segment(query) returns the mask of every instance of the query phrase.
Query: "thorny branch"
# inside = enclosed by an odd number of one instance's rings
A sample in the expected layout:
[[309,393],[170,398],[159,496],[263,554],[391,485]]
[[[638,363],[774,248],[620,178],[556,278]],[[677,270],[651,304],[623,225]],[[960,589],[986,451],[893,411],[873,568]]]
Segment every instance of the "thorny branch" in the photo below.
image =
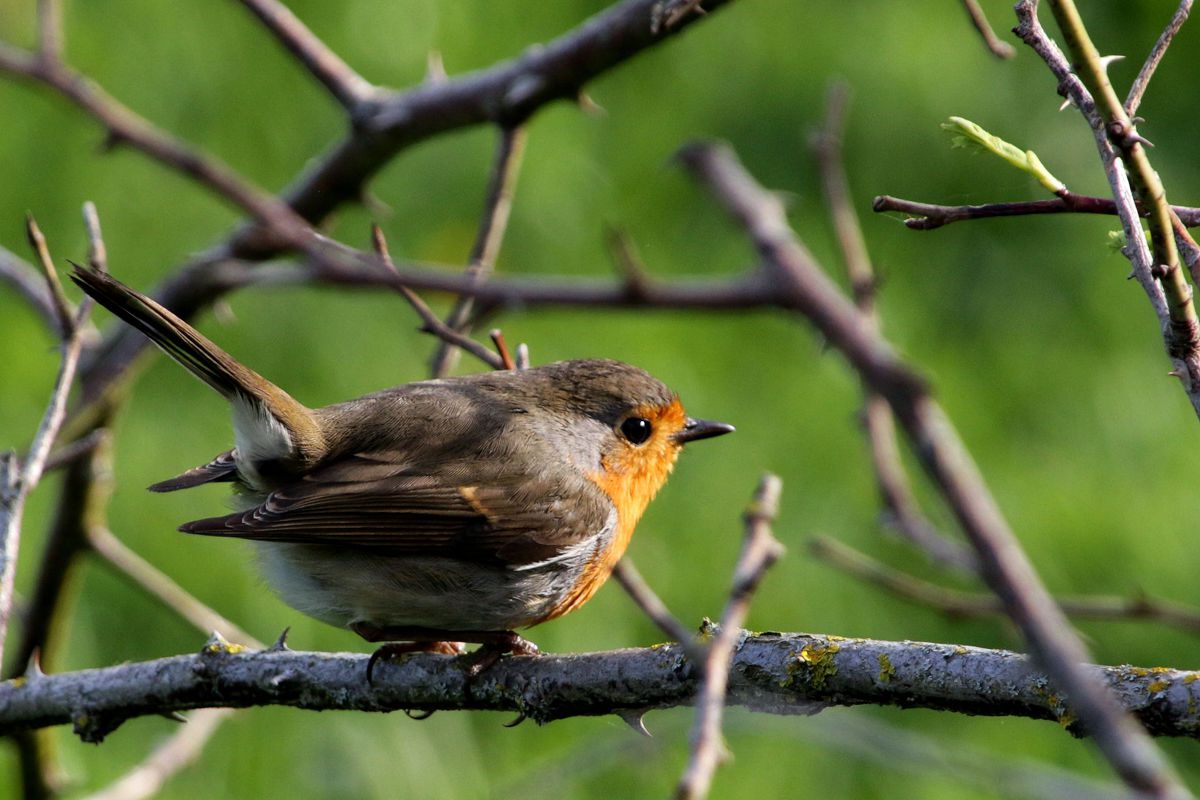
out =
[[1011,618],[1019,625],[1034,658],[1044,667],[1056,686],[1072,698],[1072,708],[1119,774],[1135,789],[1157,795],[1183,797],[1168,767],[1142,731],[1119,708],[1112,697],[1080,666],[1088,660],[1085,648],[1041,582],[948,418],[916,375],[818,267],[790,230],[781,202],[757,184],[727,147],[694,144],[680,154],[685,164],[745,230],[769,269],[797,307],[829,342],[847,358],[863,380],[886,398],[927,472],[938,487],[978,555],[981,576],[1002,601]]
[[[1037,2],[1022,0],[1016,7],[1019,23],[1015,31],[1046,63],[1059,82],[1059,92],[1070,99],[1088,121],[1118,209],[1126,241],[1124,252],[1133,264],[1133,272],[1149,298],[1159,318],[1166,350],[1174,363],[1174,372],[1186,379],[1180,381],[1195,410],[1200,416],[1200,389],[1196,379],[1200,372],[1200,355],[1196,348],[1196,317],[1187,280],[1179,266],[1175,237],[1177,232],[1159,180],[1150,166],[1141,140],[1104,72],[1104,64],[1075,14],[1066,13],[1065,30],[1071,31],[1070,40],[1079,50],[1080,70],[1076,71],[1042,27],[1037,17]],[[1134,195],[1133,176],[1137,176],[1141,202],[1152,212],[1154,253],[1146,241]],[[1081,77],[1086,78],[1101,95],[1099,106]],[[1134,171],[1127,172],[1125,162],[1129,159]]]
[[[313,710],[496,710],[522,712],[541,724],[568,717],[642,712],[692,703],[699,685],[699,672],[678,645],[578,654],[506,658],[476,678],[467,692],[468,673],[456,657],[418,654],[393,662],[371,686],[364,680],[367,654],[298,652],[277,648],[252,653],[214,638],[200,653],[0,683],[0,734],[69,722],[86,741],[99,741],[126,720],[143,715],[200,708],[283,705]],[[1058,721],[1075,734],[1086,734],[1069,701],[1019,653],[954,645],[856,639],[810,634],[746,633],[736,648],[729,676],[727,703],[776,714],[811,713],[826,705],[878,704]],[[1153,735],[1200,738],[1200,682],[1193,671],[1123,667],[1085,667],[1090,677],[1104,683]]]

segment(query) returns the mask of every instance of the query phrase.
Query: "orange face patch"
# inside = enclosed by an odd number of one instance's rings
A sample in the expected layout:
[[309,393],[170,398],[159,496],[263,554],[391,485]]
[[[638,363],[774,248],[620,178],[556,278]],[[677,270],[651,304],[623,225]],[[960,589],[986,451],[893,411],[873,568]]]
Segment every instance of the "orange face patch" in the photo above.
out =
[[685,427],[687,417],[677,397],[665,406],[637,407],[628,416],[644,418],[652,424],[651,437],[638,446],[623,440],[618,446],[602,457],[602,470],[588,476],[613,502],[618,514],[617,527],[607,549],[598,551],[566,598],[553,609],[548,619],[570,612],[589,600],[607,578],[625,551],[636,525],[649,503],[668,478],[682,447],[673,437]]

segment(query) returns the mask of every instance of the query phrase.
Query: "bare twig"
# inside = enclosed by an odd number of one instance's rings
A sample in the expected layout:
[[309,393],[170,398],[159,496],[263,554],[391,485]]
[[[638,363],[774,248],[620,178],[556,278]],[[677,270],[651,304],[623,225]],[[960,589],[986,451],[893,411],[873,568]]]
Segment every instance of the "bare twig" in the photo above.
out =
[[305,26],[303,22],[285,6],[276,0],[242,0],[243,5],[247,7],[296,59],[327,89],[337,102],[353,115],[361,103],[371,99],[375,93],[374,87],[359,75]]
[[66,296],[48,248],[46,240],[31,212],[26,214],[26,232],[28,241],[35,254],[42,269],[42,276],[49,291],[60,329],[65,332],[63,339],[67,338],[74,332],[73,323],[74,310]]
[[[470,285],[484,282],[492,272],[506,231],[512,205],[512,199],[526,139],[525,127],[501,128],[487,188],[483,213],[465,272]],[[468,333],[475,300],[471,295],[463,295],[458,298],[446,319],[447,328],[463,333]],[[457,349],[444,341],[436,349],[430,364],[431,377],[445,377],[453,367],[457,359]]]
[[87,530],[87,544],[105,562],[185,620],[202,632],[218,631],[226,638],[241,644],[261,650],[264,645],[238,626],[191,595],[168,576],[128,547],[106,528],[96,526]]
[[628,557],[624,557],[613,568],[612,575],[635,603],[656,625],[670,640],[680,644],[691,660],[702,663],[705,652],[696,644],[694,636],[672,613],[644,579],[634,564]]
[[1131,117],[1135,115],[1149,82],[1175,36],[1187,19],[1194,0],[1181,0],[1179,6],[1155,44],[1134,81],[1124,103],[1125,110]]
[[74,378],[82,346],[82,330],[92,305],[85,301],[80,307],[76,317],[63,326],[70,332],[62,345],[61,362],[49,403],[23,464],[18,465],[15,455],[10,453],[0,459],[0,661],[2,661],[12,607],[15,576],[24,506],[27,496],[37,485],[43,473],[50,452],[66,414],[66,403]]
[[494,329],[488,333],[504,370],[517,370],[517,365],[510,352],[505,339],[503,333],[500,329]]
[[[1127,240],[1126,253],[1134,263],[1135,271],[1146,270],[1161,286],[1169,315],[1164,343],[1198,416],[1200,416],[1200,321],[1193,302],[1192,291],[1180,262],[1171,211],[1161,179],[1150,163],[1143,139],[1107,77],[1108,61],[1099,54],[1072,0],[1050,0],[1050,6],[1072,57],[1072,71],[1079,79],[1070,84],[1060,77],[1060,82],[1088,119],[1119,208]],[[1046,38],[1036,19],[1036,2],[1025,0],[1017,5],[1019,20],[1018,33],[1027,43]],[[1141,224],[1133,199],[1140,200],[1149,213],[1148,224],[1152,252],[1146,252],[1141,242]],[[1049,47],[1035,48],[1057,75],[1058,66],[1043,54]],[[1132,189],[1132,197],[1125,201],[1126,187]],[[1110,153],[1115,148],[1120,158]]]
[[[699,676],[678,645],[589,653],[506,658],[472,680],[455,657],[415,654],[396,661],[371,685],[364,680],[367,654],[297,652],[288,650],[249,651],[213,641],[201,653],[44,676],[32,681],[0,683],[0,734],[71,722],[88,741],[98,740],[128,718],[200,708],[281,705],[314,710],[520,710],[536,721],[691,705],[699,687]],[[804,634],[746,634],[734,652],[726,702],[776,714],[809,713],[822,705],[882,705],[1056,721],[1075,734],[1087,734],[1065,697],[1047,689],[1047,677],[1032,668],[1028,657],[1011,652],[949,644],[898,642]],[[1153,735],[1200,738],[1200,673],[1166,669],[1084,666],[1090,677],[1105,684]]]
[[963,5],[976,29],[979,33],[989,51],[1000,59],[1010,59],[1014,57],[1016,52],[1012,45],[999,39],[982,9],[976,0],[962,0]]
[[38,0],[37,11],[38,45],[37,56],[48,62],[60,61],[63,47],[63,24],[61,0]]
[[196,711],[189,716],[185,725],[152,751],[146,759],[109,786],[97,792],[84,796],[84,800],[142,800],[156,796],[161,790],[168,779],[196,761],[201,756],[206,745],[221,724],[235,713],[231,708],[204,708]]
[[92,269],[99,272],[108,272],[107,251],[103,238],[98,213],[94,203],[88,201],[83,204],[82,212],[89,242],[88,259],[89,264]]
[[[427,332],[444,341],[452,342],[455,347],[465,350],[493,369],[506,369],[501,358],[480,343],[446,325],[413,290],[403,283],[395,283],[394,287],[414,309],[422,321],[421,331]],[[399,273],[391,257],[385,237],[379,225],[373,225],[372,230],[373,243],[376,253],[392,273]]]
[[72,464],[79,459],[90,454],[97,448],[108,443],[110,432],[105,428],[100,428],[78,439],[60,447],[52,451],[46,460],[45,469],[46,473]]
[[[1113,215],[1119,213],[1113,199],[1072,194],[1067,198],[1062,197],[1049,200],[1003,202],[990,204],[953,206],[922,203],[884,195],[876,197],[872,209],[877,212],[899,211],[913,216],[904,220],[905,226],[915,230],[931,230],[959,221],[999,217],[1070,213]],[[1180,206],[1172,206],[1182,223],[1190,228],[1200,226],[1200,208]],[[1139,212],[1143,217],[1148,214],[1139,205]]]
[[250,215],[270,231],[270,240],[276,247],[290,247],[304,242],[310,234],[309,226],[283,202],[252,184],[214,157],[199,152],[154,126],[122,104],[85,76],[76,72],[58,60],[49,60],[0,43],[0,72],[40,83],[54,90],[83,110],[104,126],[111,144],[128,144],[159,162],[188,176],[234,204]]
[[[1006,616],[1004,607],[995,596],[950,589],[928,582],[882,563],[837,540],[821,536],[808,541],[809,552],[816,558],[859,579],[879,587],[892,594],[931,608],[951,618],[981,618]],[[1062,596],[1055,598],[1063,611],[1072,618],[1111,621],[1146,620],[1158,622],[1192,633],[1200,633],[1200,609],[1141,595],[1129,598],[1112,596]]]
[[782,484],[778,477],[768,474],[762,478],[744,518],[746,530],[742,551],[734,571],[732,588],[719,627],[705,655],[702,682],[696,701],[697,712],[693,730],[691,755],[677,786],[675,796],[681,800],[706,797],[716,768],[725,755],[721,726],[732,662],[752,596],[765,573],[783,553],[784,548],[772,535],[771,526],[777,515]]
[[[911,488],[898,446],[893,415],[885,399],[864,382],[864,421],[877,483],[888,521],[903,536],[939,563],[975,573],[977,560],[966,547],[943,536],[925,517]],[[853,204],[842,157],[841,141],[849,97],[845,84],[835,84],[828,93],[825,125],[812,138],[827,204],[830,210],[855,302],[869,324],[880,330],[874,300],[877,280]]]
[[1115,701],[1081,665],[1087,661],[1087,651],[1039,579],[948,418],[929,393],[923,381],[897,357],[890,345],[869,325],[816,264],[791,231],[781,201],[758,185],[726,147],[692,145],[681,154],[685,163],[749,235],[782,288],[834,348],[842,352],[865,381],[887,399],[928,474],[933,479],[978,554],[981,576],[1000,598],[1013,621],[1019,625],[1032,653],[1061,691],[1070,695],[1072,710],[1128,784],[1152,792],[1175,786],[1168,767],[1141,729],[1122,713]]
[[[69,591],[79,555],[86,550],[85,533],[90,526],[103,524],[112,487],[111,442],[104,436],[88,452],[86,456],[71,461],[63,470],[62,489],[43,552],[37,563],[37,570],[32,589],[27,599],[20,639],[8,662],[4,677],[9,678],[20,674],[30,660],[39,652],[44,663],[50,663],[54,644],[51,634],[54,622]],[[97,421],[98,429],[105,429],[112,423],[108,414],[101,414]]]
[[61,338],[68,333],[60,328],[61,323],[54,300],[44,280],[32,266],[8,250],[0,247],[0,280],[13,286],[50,328]]

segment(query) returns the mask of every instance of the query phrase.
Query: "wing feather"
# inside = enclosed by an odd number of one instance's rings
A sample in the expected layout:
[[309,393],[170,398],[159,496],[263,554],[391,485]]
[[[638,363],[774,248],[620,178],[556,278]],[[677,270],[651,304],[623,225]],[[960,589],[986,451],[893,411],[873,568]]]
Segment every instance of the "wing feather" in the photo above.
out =
[[[610,522],[612,505],[598,487],[587,480],[515,473],[511,466],[471,486],[449,485],[423,471],[403,463],[399,454],[360,453],[339,460],[269,494],[260,505],[243,512],[186,523],[179,530],[196,534],[235,537],[262,541],[357,546],[388,555],[437,556],[494,562],[515,567],[550,560],[601,532]],[[447,474],[462,474],[472,470],[448,470]]]
[[173,478],[153,484],[148,489],[153,492],[169,492],[193,487],[212,482],[229,482],[237,480],[237,465],[233,450],[229,450],[217,456],[208,464],[193,468]]

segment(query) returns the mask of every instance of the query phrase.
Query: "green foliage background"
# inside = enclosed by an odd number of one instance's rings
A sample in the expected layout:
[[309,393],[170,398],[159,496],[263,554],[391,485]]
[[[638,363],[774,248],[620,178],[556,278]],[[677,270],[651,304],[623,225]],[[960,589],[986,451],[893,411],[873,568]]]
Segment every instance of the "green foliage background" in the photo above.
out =
[[[846,143],[848,168],[873,255],[885,280],[879,303],[888,334],[930,377],[1044,579],[1056,592],[1150,593],[1197,605],[1194,468],[1198,425],[1164,358],[1155,320],[1125,261],[1105,247],[1114,220],[1065,216],[973,222],[922,234],[868,210],[876,193],[952,204],[1043,197],[1040,187],[995,159],[953,151],[937,123],[959,114],[1038,154],[1075,192],[1105,192],[1090,134],[1074,112],[1059,113],[1053,78],[1029,51],[1004,64],[987,55],[958,3],[742,1],[591,85],[599,116],[560,103],[534,119],[500,271],[509,274],[607,275],[613,271],[601,238],[605,222],[627,228],[656,276],[733,274],[754,258],[745,240],[669,160],[680,144],[700,136],[728,139],[763,183],[790,193],[792,220],[811,248],[842,279],[807,144],[831,77],[844,77],[856,92]],[[763,469],[780,473],[786,489],[777,532],[790,551],[768,578],[749,618],[752,628],[1019,647],[1003,622],[956,622],[881,594],[806,557],[805,538],[828,533],[924,576],[938,577],[921,557],[880,530],[874,486],[856,419],[859,387],[838,356],[826,354],[807,326],[780,313],[596,312],[518,309],[499,320],[511,342],[528,341],[536,361],[605,355],[642,365],[677,388],[691,412],[736,423],[737,435],[691,448],[642,523],[630,554],[678,615],[691,622],[719,613],[740,539],[739,513]],[[172,781],[163,797],[666,797],[686,756],[687,710],[649,714],[654,740],[640,740],[616,719],[581,719],[503,729],[504,715],[442,713],[420,724],[404,717],[262,709],[240,714],[217,734],[200,763]],[[236,3],[68,2],[69,60],[138,111],[276,191],[344,132],[339,110]],[[225,234],[240,216],[194,184],[128,150],[101,156],[98,126],[46,91],[0,79],[0,245],[24,254],[22,214],[34,211],[60,264],[86,252],[78,208],[88,198],[99,205],[114,273],[135,286],[151,287],[176,264]],[[207,459],[231,441],[223,403],[173,364],[154,359],[117,426],[113,530],[191,591],[266,641],[289,625],[294,648],[368,651],[367,644],[288,610],[261,584],[246,546],[174,534],[178,522],[221,512],[223,488],[154,497],[141,487]],[[1017,789],[901,755],[864,756],[881,742],[843,726],[879,720],[931,738],[947,750],[1110,775],[1093,750],[1050,723],[883,709],[830,709],[813,718],[771,718],[732,711],[728,739],[736,760],[717,774],[714,797],[771,797],[807,790],[840,797],[1005,797]],[[312,405],[423,377],[431,344],[399,297],[323,288],[243,291],[229,300],[231,315],[199,324],[232,352]],[[369,79],[401,88],[421,81],[428,51],[440,50],[451,75],[486,66],[565,31],[606,5],[598,0],[502,3],[479,0],[290,0],[295,12]],[[480,128],[421,145],[395,160],[371,187],[390,212],[346,209],[331,224],[333,236],[366,247],[370,220],[379,218],[398,257],[462,263],[472,240],[495,134]],[[204,637],[98,565],[79,571],[77,601],[52,669],[76,669],[198,650]],[[12,292],[0,287],[0,447],[25,447],[38,421],[57,365],[51,338]],[[1176,203],[1195,199],[1200,173],[1194,154],[1196,28],[1184,29],[1142,105],[1154,161]],[[579,612],[533,631],[545,651],[575,651],[653,644],[658,634],[614,585]],[[1126,87],[1175,2],[1081,2],[1101,50],[1128,54],[1111,72]],[[1196,638],[1152,623],[1081,624],[1099,662],[1196,667]],[[62,758],[78,789],[104,786],[175,728],[153,717],[130,722],[97,749],[59,732]],[[49,478],[30,508],[18,587],[29,587],[56,481]],[[32,44],[33,0],[0,0],[0,38]],[[1192,787],[1200,787],[1194,742],[1162,742]],[[0,749],[0,795],[16,795],[15,758]],[[1008,3],[986,2],[998,30],[1012,26]]]

